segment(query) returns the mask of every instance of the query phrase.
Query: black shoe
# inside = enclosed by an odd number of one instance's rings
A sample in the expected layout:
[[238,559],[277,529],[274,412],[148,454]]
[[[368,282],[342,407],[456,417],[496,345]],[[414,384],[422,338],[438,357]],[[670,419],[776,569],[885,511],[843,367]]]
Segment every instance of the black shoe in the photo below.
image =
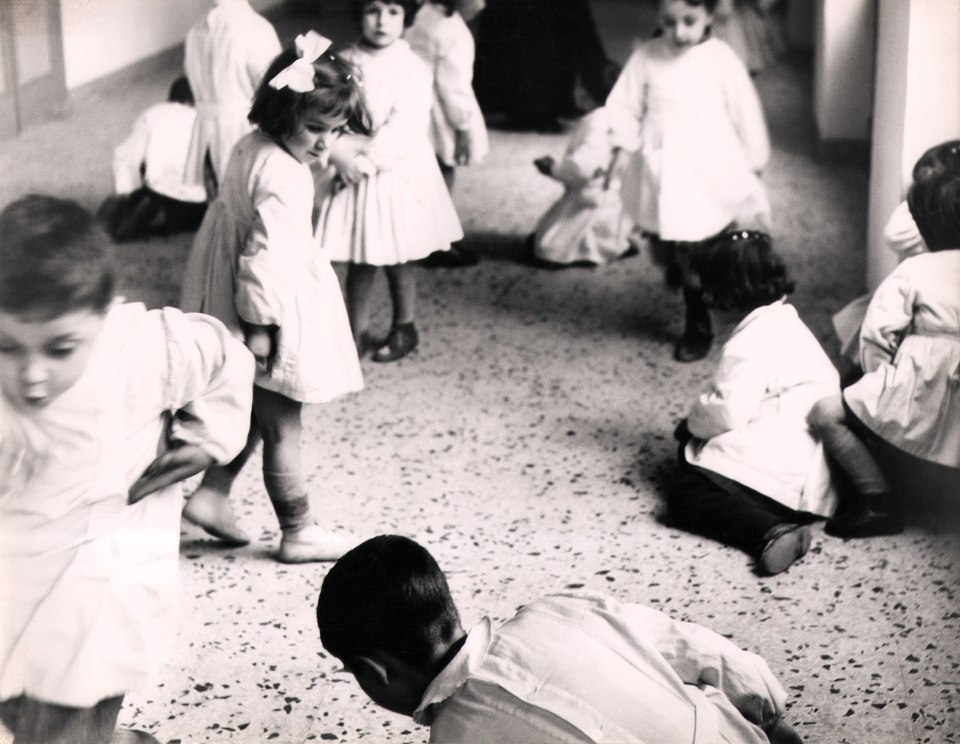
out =
[[417,330],[412,322],[394,326],[389,335],[386,344],[382,346],[373,353],[372,358],[374,362],[391,362],[401,359],[416,350],[419,340]]
[[712,345],[712,335],[706,335],[698,333],[685,333],[676,344],[674,350],[674,356],[675,360],[685,363],[699,360],[707,356]]
[[454,268],[472,266],[478,264],[480,260],[478,255],[461,247],[453,245],[449,250],[443,251],[437,251],[431,254],[421,262],[423,266],[432,267]]
[[831,536],[845,538],[857,538],[901,534],[905,527],[905,519],[901,510],[896,508],[882,510],[866,502],[862,502],[852,505],[840,507],[834,517],[827,521],[824,531]]
[[779,523],[770,528],[764,536],[763,545],[757,559],[757,572],[763,575],[769,576],[778,574],[786,570],[795,562],[805,555],[810,546],[812,537],[808,526],[791,523]]

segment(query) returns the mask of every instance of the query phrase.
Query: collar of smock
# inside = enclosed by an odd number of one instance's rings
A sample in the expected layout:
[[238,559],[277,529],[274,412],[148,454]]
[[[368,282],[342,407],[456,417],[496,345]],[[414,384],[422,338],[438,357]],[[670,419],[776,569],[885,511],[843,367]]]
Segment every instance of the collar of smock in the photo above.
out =
[[484,618],[471,628],[461,649],[436,677],[427,688],[420,704],[413,714],[413,718],[419,725],[430,725],[433,717],[431,707],[448,699],[461,687],[479,667],[485,657],[492,638],[492,625],[489,618]]
[[786,295],[778,300],[767,305],[757,308],[747,315],[732,331],[731,336],[736,334],[759,317],[767,313],[772,310],[778,310],[787,307],[786,303],[787,299]]

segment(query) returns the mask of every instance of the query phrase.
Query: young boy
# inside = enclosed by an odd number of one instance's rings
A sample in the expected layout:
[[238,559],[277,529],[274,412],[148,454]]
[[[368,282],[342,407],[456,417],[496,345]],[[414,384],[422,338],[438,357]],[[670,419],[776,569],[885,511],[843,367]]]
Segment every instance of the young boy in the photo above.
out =
[[431,742],[636,742],[668,744],[762,744],[766,742],[800,744],[801,738],[781,719],[786,694],[763,660],[699,625],[675,621],[653,609],[588,592],[557,595],[531,602],[495,631],[486,618],[465,634],[442,571],[427,550],[408,538],[392,535],[374,537],[345,554],[324,578],[316,613],[322,642],[326,650],[341,660],[373,702],[431,727]]

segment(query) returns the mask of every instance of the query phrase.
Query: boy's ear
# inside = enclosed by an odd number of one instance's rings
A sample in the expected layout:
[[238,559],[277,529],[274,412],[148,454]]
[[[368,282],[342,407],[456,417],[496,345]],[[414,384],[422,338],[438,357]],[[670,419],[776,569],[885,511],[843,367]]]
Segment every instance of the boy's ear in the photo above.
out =
[[379,686],[384,687],[389,683],[391,675],[387,666],[383,661],[375,657],[367,656],[360,656],[355,658],[351,664],[350,669],[359,680],[370,681]]

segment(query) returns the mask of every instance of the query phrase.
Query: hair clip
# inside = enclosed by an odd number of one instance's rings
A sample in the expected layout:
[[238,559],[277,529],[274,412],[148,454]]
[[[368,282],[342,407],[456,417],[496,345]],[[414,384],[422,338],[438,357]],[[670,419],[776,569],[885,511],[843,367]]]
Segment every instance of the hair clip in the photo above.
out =
[[313,62],[325,53],[331,46],[333,42],[315,31],[311,30],[304,34],[298,35],[294,43],[298,58],[272,78],[268,83],[270,87],[278,90],[286,88],[299,93],[309,92],[315,89]]

